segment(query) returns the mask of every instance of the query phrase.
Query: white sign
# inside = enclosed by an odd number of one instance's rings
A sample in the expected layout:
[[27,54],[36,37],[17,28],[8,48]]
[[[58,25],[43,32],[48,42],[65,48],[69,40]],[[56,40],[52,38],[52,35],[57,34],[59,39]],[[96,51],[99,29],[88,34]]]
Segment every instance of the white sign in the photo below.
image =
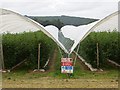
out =
[[72,58],[61,58],[61,73],[73,73],[73,62]]

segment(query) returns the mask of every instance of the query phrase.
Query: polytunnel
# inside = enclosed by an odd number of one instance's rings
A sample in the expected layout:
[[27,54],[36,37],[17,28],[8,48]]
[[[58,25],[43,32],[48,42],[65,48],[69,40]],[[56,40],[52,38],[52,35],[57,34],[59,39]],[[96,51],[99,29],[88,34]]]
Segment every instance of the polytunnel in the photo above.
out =
[[14,33],[12,34],[17,33],[21,33],[25,31],[25,32],[34,31],[41,31],[57,43],[59,47],[60,46],[67,54],[67,51],[63,48],[65,47],[62,47],[50,33],[43,28],[45,27],[40,24],[29,18],[23,16],[15,12],[8,10],[4,9],[0,9],[0,54],[1,60],[0,58],[1,62],[0,60],[1,63],[0,64],[4,63],[3,62],[3,57],[2,42],[2,34],[5,33],[9,32],[10,33]]
[[[72,26],[68,25],[70,26],[65,26],[60,29],[62,30],[64,35],[67,37],[68,37],[73,40],[75,41],[75,42],[71,48],[70,54],[71,52],[72,54],[72,52],[80,42],[86,38],[91,32],[104,32],[102,31],[110,32],[115,31],[119,32],[118,25],[118,18],[120,14],[120,11],[116,11],[118,12],[115,12],[108,16],[102,19],[95,22],[91,23],[87,25],[77,26],[79,27]],[[69,30],[69,34],[68,32]]]
[[[118,16],[119,12],[116,12],[98,21],[91,23],[87,25],[82,25],[77,27],[75,26],[67,25],[63,27],[59,30],[54,26],[50,25],[45,27],[31,19],[30,19],[19,14],[9,10],[4,9],[0,9],[0,35],[2,36],[2,34],[7,32],[12,33],[20,33],[25,31],[26,32],[33,31],[37,31],[39,30],[46,34],[49,37],[55,41],[58,45],[59,46],[63,49],[65,53],[71,54],[78,44],[86,37],[87,37],[90,32],[95,31],[105,31],[118,30]],[[2,42],[0,42],[0,49],[1,49],[0,51],[2,51],[2,46]],[[2,37],[0,39],[1,39],[0,41],[2,41]],[[2,56],[2,52],[1,53],[1,58]]]
[[65,52],[68,52],[64,49],[65,48],[60,45],[59,44],[56,40],[49,32],[44,29],[44,28],[45,27],[40,24],[29,18],[23,16],[19,14],[9,10],[4,9],[0,9],[0,22],[1,20],[0,29],[0,34],[8,32],[11,33],[20,33],[26,31],[24,32],[34,31],[38,31],[39,30],[46,34],[46,35],[54,40]]
[[[63,27],[59,30],[58,31],[57,26],[55,29],[55,26],[46,26],[45,29],[52,34],[53,37],[57,39],[58,42],[62,44],[69,54],[73,52],[73,51],[79,43],[85,39],[91,32],[96,31],[94,32],[99,32],[106,31],[111,32],[115,30],[116,31],[118,31],[118,16],[120,13],[119,11],[116,12],[102,19],[86,25],[82,25],[77,27],[78,26],[67,25]],[[62,38],[59,38],[59,32],[63,34],[63,36],[65,37],[64,40],[62,36]],[[71,45],[69,41],[71,40],[71,43],[73,40],[73,44]],[[69,40],[65,39],[65,38],[69,38]]]

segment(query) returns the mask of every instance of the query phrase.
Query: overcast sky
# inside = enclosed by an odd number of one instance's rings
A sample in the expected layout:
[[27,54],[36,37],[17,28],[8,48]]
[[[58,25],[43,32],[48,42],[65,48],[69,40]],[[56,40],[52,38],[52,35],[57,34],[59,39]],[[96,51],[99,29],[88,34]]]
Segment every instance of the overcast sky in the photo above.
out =
[[19,13],[23,15],[46,16],[56,16],[56,15],[58,16],[63,15],[74,16],[90,18],[99,18],[97,19],[103,18],[108,15],[118,10],[118,1],[120,0],[0,0],[0,8],[3,8],[11,10]]

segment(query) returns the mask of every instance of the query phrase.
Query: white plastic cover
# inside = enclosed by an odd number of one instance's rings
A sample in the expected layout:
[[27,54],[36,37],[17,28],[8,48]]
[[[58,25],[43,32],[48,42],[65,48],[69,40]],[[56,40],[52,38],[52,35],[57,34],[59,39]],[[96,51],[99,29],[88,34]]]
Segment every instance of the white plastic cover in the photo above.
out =
[[[87,36],[86,33],[90,33],[91,31],[89,31],[99,21],[93,22],[94,23],[88,24],[88,25],[82,25],[82,26],[75,27],[75,26],[70,26],[70,25],[69,26],[67,25],[67,26],[65,26],[63,28],[61,28],[61,30],[63,32],[64,36],[68,37],[68,38],[70,38],[71,40],[74,40],[74,43],[73,46],[71,47],[70,53],[75,49],[79,42],[81,42]],[[68,32],[70,32],[69,34]],[[89,32],[88,31],[89,31]],[[86,36],[85,35],[86,35]]]
[[78,27],[68,25],[61,28],[61,30],[58,30],[58,28],[52,25],[44,27],[36,22],[30,19],[19,14],[8,10],[2,9],[0,9],[0,33],[8,32],[13,33],[18,33],[26,31],[35,31],[40,30],[46,34],[46,35],[54,40],[65,52],[70,54],[75,49],[78,44],[79,43],[92,31],[108,31],[108,30],[112,31],[116,29],[117,31],[118,29],[118,12],[116,12],[108,16],[103,19],[92,23],[87,25],[78,26]]
[[[116,12],[106,17],[105,18],[95,22],[91,23],[87,25],[78,26],[78,27],[70,25],[65,25],[67,26],[62,27],[60,31],[63,33],[64,37],[71,38],[69,39],[74,41],[74,43],[71,47],[69,51],[66,46],[65,47],[64,43],[61,43],[58,39],[59,38],[58,35],[59,29],[58,31],[57,27],[51,26],[53,27],[49,26],[46,26],[46,30],[50,32],[53,36],[55,38],[59,41],[58,42],[62,44],[67,51],[68,53],[72,53],[74,49],[75,49],[79,42],[80,43],[83,39],[84,41],[85,36],[86,38],[90,32],[95,31],[97,32],[108,31],[112,32],[114,30],[118,31],[118,14],[120,14],[120,12]],[[69,45],[69,44],[67,45],[68,47]],[[67,44],[67,42],[65,43]]]
[[47,25],[49,26],[44,27],[46,31],[48,31],[56,40],[57,44],[61,45],[59,46],[62,47],[63,51],[64,50],[67,54],[68,52],[61,42],[58,40],[58,35],[59,29],[56,27],[52,25]]
[[53,39],[63,50],[67,53],[66,49],[63,47],[62,46],[62,45],[55,40],[57,39],[53,37],[49,32],[44,29],[44,28],[45,27],[40,24],[29,18],[23,16],[19,14],[9,10],[4,9],[0,9],[0,34],[8,32],[11,33],[20,33],[25,31],[26,32],[33,31],[37,31],[39,30],[43,32],[49,37]]
[[111,32],[115,30],[118,31],[118,16],[120,15],[120,11],[118,11],[108,16],[101,20],[96,24],[95,24],[93,28],[90,29],[93,31],[99,32],[106,31]]

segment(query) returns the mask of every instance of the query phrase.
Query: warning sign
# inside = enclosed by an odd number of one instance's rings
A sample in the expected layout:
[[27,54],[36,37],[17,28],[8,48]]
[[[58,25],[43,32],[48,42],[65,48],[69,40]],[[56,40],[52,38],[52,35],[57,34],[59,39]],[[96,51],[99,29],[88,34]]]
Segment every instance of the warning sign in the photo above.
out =
[[72,58],[61,58],[61,73],[73,73],[73,62]]

